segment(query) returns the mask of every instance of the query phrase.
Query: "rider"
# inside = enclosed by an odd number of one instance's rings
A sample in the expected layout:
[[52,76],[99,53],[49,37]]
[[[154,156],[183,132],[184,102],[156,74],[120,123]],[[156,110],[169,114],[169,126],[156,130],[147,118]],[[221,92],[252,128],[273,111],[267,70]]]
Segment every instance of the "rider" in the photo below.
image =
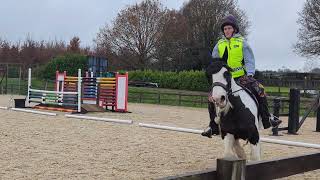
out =
[[[224,18],[221,27],[221,29],[224,34],[224,38],[220,39],[213,49],[212,56],[214,58],[221,58],[227,63],[229,67],[233,69],[231,73],[236,82],[242,85],[250,90],[254,94],[258,101],[259,105],[259,113],[261,116],[263,125],[265,129],[266,129],[272,126],[275,127],[279,125],[282,121],[276,118],[269,113],[267,101],[263,85],[253,78],[253,76],[255,73],[255,59],[252,50],[248,44],[245,40],[239,33],[239,27],[236,20],[234,16],[229,15]],[[218,125],[215,123],[214,119],[216,116],[215,107],[212,101],[211,103],[209,97],[209,102],[208,107],[210,118],[210,122],[209,127],[201,134],[204,136],[210,137],[215,134],[218,135],[219,131]]]

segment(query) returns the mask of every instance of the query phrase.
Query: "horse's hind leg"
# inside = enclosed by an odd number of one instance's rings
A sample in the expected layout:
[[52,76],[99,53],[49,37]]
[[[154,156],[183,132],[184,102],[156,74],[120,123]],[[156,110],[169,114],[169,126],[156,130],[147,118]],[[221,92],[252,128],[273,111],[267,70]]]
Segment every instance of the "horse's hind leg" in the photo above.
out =
[[261,149],[260,144],[258,141],[256,145],[250,144],[251,148],[250,160],[255,161],[261,160]]
[[225,137],[224,138],[224,158],[228,158],[235,157],[233,152],[233,148],[235,141],[234,135],[227,133]]
[[237,139],[236,141],[235,139],[234,145],[234,149],[233,149],[235,153],[238,157],[240,159],[246,159],[246,154],[243,148],[240,144],[239,139]]

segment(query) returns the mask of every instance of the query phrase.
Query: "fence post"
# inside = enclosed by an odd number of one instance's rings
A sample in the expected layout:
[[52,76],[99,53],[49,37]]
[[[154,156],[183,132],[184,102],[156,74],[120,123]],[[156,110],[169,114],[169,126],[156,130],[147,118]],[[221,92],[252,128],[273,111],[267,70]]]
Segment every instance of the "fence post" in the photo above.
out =
[[317,113],[316,126],[316,132],[320,132],[320,107],[318,104]]
[[158,93],[158,104],[162,103],[161,102],[161,95],[159,91]]
[[21,93],[21,66],[19,66],[19,81],[18,82],[19,86],[19,90],[18,94],[20,95]]
[[288,134],[296,134],[299,127],[299,119],[300,101],[300,90],[298,89],[290,89],[289,111],[288,126]]
[[178,96],[179,102],[178,100],[178,105],[181,106],[181,94],[179,92],[179,98]]
[[241,160],[233,158],[228,159],[224,158],[226,159],[217,159],[217,179],[222,180],[244,180],[246,176],[245,177],[246,167],[246,160]]
[[139,95],[139,103],[142,103],[142,92],[140,92]]
[[11,83],[10,88],[11,93],[9,94],[14,94],[13,90],[14,88],[13,87],[13,83],[12,85]]
[[48,80],[46,80],[44,87],[45,90],[47,90],[48,84]]
[[[280,98],[276,97],[278,98],[273,99],[273,115],[277,117],[279,117],[280,105],[281,101]],[[273,129],[272,127],[273,136],[277,136],[279,135],[278,132],[278,127],[274,127]]]
[[6,85],[5,94],[8,94],[8,81],[9,71],[8,73],[9,69],[9,65],[7,63],[6,66],[6,78],[5,76],[6,81]]

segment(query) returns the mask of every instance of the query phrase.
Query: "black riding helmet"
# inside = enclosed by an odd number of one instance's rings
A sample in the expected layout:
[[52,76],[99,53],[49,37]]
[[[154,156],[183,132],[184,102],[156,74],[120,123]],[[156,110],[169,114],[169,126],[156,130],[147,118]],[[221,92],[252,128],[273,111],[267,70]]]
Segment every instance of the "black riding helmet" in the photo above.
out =
[[235,33],[238,33],[239,31],[239,26],[238,26],[236,18],[232,15],[229,15],[225,17],[222,21],[221,28],[222,32],[224,31],[224,27],[228,25],[232,26],[235,30]]

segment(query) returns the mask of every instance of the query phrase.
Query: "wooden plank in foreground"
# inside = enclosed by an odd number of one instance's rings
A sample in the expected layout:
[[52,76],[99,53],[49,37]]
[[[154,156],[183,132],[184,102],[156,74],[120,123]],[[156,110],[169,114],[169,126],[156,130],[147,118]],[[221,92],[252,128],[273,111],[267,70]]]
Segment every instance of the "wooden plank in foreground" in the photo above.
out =
[[217,180],[217,175],[215,167],[210,169],[202,171],[198,171],[187,173],[181,175],[165,177],[166,178],[161,178],[158,180]]
[[[246,170],[245,172],[246,180],[268,180],[286,177],[311,171],[315,170],[320,169],[320,153],[310,153],[303,155],[290,157],[288,158],[281,158],[270,160],[265,161],[251,162],[246,165]],[[217,173],[216,169],[209,169],[202,171],[190,172],[182,175],[172,176],[159,179],[161,180],[218,180]]]
[[293,175],[300,174],[306,172],[315,170],[320,169],[320,153],[311,153],[303,155],[287,158],[283,158],[275,159],[268,161],[263,161],[248,163],[246,167],[246,180],[258,180],[256,179],[262,180],[267,179],[265,180],[287,177]]

